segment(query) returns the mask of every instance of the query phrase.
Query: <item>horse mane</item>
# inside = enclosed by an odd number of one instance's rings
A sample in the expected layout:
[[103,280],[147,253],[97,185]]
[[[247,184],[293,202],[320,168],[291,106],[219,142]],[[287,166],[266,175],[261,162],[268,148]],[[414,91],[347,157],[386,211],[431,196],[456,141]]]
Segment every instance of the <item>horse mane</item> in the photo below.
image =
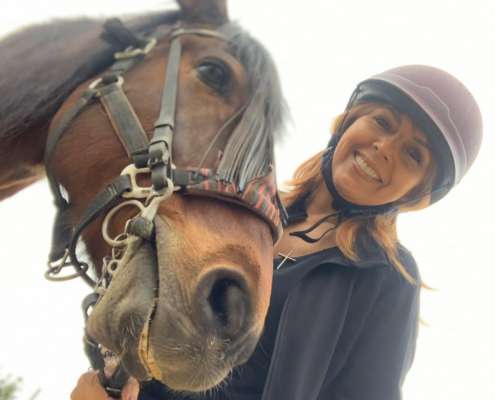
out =
[[[100,38],[105,20],[101,19],[78,18],[74,19],[55,20],[51,22],[31,26],[10,35],[0,41],[0,86],[2,97],[0,103],[0,138],[22,134],[31,128],[48,123],[72,91],[85,81],[102,72],[113,63],[113,54],[123,49],[117,45],[108,43]],[[178,11],[135,16],[125,23],[135,33],[146,34],[160,24],[172,24],[181,17]]]

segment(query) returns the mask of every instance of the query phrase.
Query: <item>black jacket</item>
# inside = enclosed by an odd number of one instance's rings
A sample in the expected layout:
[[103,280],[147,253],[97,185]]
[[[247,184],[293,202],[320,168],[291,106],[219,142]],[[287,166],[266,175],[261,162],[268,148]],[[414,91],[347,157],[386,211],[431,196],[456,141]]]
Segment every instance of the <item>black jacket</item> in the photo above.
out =
[[[401,385],[412,361],[417,333],[419,288],[408,283],[388,262],[381,252],[368,256],[363,263],[350,263],[337,249],[326,254],[289,293],[282,312],[274,351],[262,399],[307,400],[397,400],[401,398]],[[401,248],[401,259],[413,276],[418,276],[414,261],[408,252]],[[279,274],[289,273],[287,269]]]
[[[362,262],[351,262],[336,248],[330,249],[300,258],[295,263],[287,264],[274,273],[273,294],[264,334],[252,358],[244,365],[235,370],[230,382],[219,391],[191,399],[272,400],[395,400],[401,399],[401,385],[413,359],[417,330],[419,299],[419,287],[408,283],[391,265],[383,253],[370,243],[361,244]],[[155,384],[143,389],[141,400],[174,398],[165,395],[166,389]],[[412,276],[419,280],[416,265],[410,253],[401,246],[399,252],[400,259]]]

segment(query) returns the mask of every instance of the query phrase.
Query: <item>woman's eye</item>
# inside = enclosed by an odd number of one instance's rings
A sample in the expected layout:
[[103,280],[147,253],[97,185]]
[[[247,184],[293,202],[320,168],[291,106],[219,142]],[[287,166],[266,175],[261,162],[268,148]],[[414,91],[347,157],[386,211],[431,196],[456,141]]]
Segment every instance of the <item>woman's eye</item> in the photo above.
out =
[[231,73],[229,68],[223,61],[217,60],[205,60],[196,67],[198,76],[201,81],[215,90],[221,94],[225,94],[229,87],[231,78]]
[[390,123],[388,121],[385,117],[379,116],[375,116],[374,118],[376,123],[382,128],[387,131],[390,131],[391,127]]
[[409,148],[407,151],[408,155],[418,164],[421,164],[422,158],[422,156],[421,151],[416,148]]

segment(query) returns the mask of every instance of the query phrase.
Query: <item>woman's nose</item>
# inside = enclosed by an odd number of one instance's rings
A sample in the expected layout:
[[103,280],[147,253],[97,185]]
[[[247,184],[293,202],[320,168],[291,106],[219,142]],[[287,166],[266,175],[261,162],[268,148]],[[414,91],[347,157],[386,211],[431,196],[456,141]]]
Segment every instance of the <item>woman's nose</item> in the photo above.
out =
[[377,141],[373,143],[373,147],[375,151],[377,154],[378,158],[382,159],[388,162],[392,159],[389,153],[389,148],[390,146],[381,141],[377,142]]
[[387,162],[392,162],[394,154],[397,150],[398,138],[390,136],[386,136],[388,137],[383,137],[377,140],[373,143],[373,147],[379,158],[380,158]]

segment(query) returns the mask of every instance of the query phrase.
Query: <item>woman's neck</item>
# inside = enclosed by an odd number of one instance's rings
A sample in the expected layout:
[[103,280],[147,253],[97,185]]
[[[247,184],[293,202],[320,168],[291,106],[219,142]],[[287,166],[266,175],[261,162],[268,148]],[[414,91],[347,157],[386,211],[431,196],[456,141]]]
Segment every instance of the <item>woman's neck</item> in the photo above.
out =
[[319,216],[332,214],[336,212],[333,206],[333,199],[325,184],[322,180],[318,185],[313,191],[310,196],[306,205],[307,209],[306,208],[308,219],[312,219]]
[[[294,224],[286,228],[282,238],[275,249],[275,256],[279,253],[287,255],[298,256],[319,251],[331,247],[335,247],[335,232],[332,231],[323,236],[321,240],[316,243],[308,243],[297,237],[291,236],[290,233],[304,230],[310,227],[325,216],[335,213],[332,204],[332,196],[328,191],[323,181],[311,192],[306,205],[307,218],[303,221]],[[323,223],[310,233],[310,237],[318,237],[324,233],[329,229],[328,223]],[[331,223],[336,221],[327,221]]]

